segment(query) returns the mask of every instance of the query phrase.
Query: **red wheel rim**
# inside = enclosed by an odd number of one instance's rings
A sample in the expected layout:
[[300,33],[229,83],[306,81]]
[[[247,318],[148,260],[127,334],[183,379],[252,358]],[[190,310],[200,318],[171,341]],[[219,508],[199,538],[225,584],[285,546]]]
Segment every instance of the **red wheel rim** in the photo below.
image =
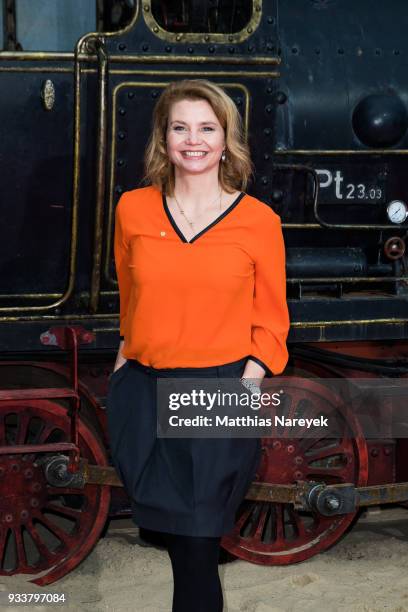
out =
[[[364,487],[368,478],[368,456],[366,443],[360,426],[351,409],[344,405],[341,399],[326,386],[311,379],[289,377],[285,383],[286,404],[284,408],[285,416],[301,416],[300,404],[309,418],[335,411],[347,424],[348,435],[338,438],[290,438],[290,431],[283,427],[279,438],[262,438],[262,455],[255,481],[278,484],[290,484],[298,480],[317,480],[329,483],[351,482]],[[336,542],[354,520],[356,513],[326,517],[314,512],[300,512],[290,504],[284,504],[244,500],[238,510],[234,529],[222,538],[221,544],[227,551],[244,560],[265,565],[285,565],[305,560],[325,550]],[[278,390],[272,380],[267,391],[274,392]]]
[[[0,483],[4,494],[0,503],[2,519],[0,523],[0,575],[24,574],[40,574],[33,582],[40,585],[49,584],[62,577],[76,567],[92,549],[98,540],[108,514],[110,499],[110,487],[88,484],[82,489],[63,487],[52,487],[47,483],[41,466],[35,464],[36,454],[0,455]],[[65,407],[47,400],[32,400],[25,402],[15,400],[0,408],[0,446],[70,441],[70,421]],[[91,426],[79,421],[79,442],[81,457],[88,459],[91,464],[107,465],[107,458],[97,435]]]

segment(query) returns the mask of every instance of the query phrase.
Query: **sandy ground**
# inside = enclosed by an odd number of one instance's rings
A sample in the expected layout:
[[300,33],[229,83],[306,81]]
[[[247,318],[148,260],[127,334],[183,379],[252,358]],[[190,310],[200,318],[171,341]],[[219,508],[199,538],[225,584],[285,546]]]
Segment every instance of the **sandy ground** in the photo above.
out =
[[[246,611],[251,612],[375,612],[379,611],[408,612],[408,509],[395,507],[379,510],[375,509],[360,519],[351,531],[331,549],[303,563],[281,567],[265,567],[238,560],[219,566],[224,595],[224,612]],[[2,610],[68,610],[100,612],[171,612],[172,584],[171,568],[166,551],[157,548],[140,546],[137,528],[129,521],[112,521],[107,533],[86,560],[73,572],[58,582],[43,590],[20,576],[5,578],[0,576],[0,590],[20,592],[65,592],[70,603],[64,605],[1,607]]]

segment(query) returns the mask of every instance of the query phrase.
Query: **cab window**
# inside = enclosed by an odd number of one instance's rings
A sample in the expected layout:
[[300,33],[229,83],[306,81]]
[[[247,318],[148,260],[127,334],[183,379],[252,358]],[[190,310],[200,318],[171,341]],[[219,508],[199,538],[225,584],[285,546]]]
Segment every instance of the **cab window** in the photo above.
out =
[[241,31],[249,22],[252,16],[253,6],[252,0],[213,0],[205,3],[199,0],[151,0],[151,6],[152,16],[163,29],[169,32],[212,33],[219,33],[232,34]]

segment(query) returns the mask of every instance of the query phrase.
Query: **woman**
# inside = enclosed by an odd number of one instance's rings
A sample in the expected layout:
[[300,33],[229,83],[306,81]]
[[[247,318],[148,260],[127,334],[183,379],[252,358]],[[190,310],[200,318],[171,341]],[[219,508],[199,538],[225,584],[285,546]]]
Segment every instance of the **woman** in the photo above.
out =
[[286,344],[289,322],[286,300],[285,255],[280,220],[269,206],[244,192],[252,168],[238,112],[233,101],[220,87],[206,80],[185,80],[169,84],[155,106],[152,133],[145,155],[146,177],[150,186],[123,193],[116,210],[115,259],[120,295],[120,345],[108,397],[108,420],[112,458],[132,500],[133,519],[139,527],[163,532],[171,561],[174,579],[173,612],[217,612],[223,610],[223,597],[218,573],[219,539],[233,528],[237,509],[255,475],[261,452],[259,438],[173,439],[156,437],[156,384],[159,377],[240,377],[249,390],[266,375],[282,373],[288,358]]

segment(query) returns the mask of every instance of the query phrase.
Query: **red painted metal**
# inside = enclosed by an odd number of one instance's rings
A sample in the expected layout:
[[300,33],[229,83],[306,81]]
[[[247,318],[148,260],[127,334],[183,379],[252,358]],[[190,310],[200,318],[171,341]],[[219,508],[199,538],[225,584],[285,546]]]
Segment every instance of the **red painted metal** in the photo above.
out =
[[0,390],[0,401],[6,401],[16,399],[22,400],[33,399],[52,399],[75,398],[79,397],[77,392],[67,388],[33,388],[31,389],[14,389]]
[[[108,514],[110,498],[110,486],[87,485],[82,489],[52,487],[47,484],[42,468],[34,462],[39,456],[35,445],[56,442],[65,442],[70,439],[71,427],[66,408],[48,400],[31,400],[27,402],[14,400],[2,407],[0,415],[0,446],[11,449],[14,445],[27,445],[27,453],[0,455],[0,484],[2,491],[0,506],[1,525],[0,530],[0,575],[8,575],[26,573],[43,575],[32,581],[40,585],[47,585],[62,577],[75,568],[96,544]],[[102,444],[92,427],[79,419],[78,428],[79,453],[92,464],[107,465],[107,456]]]
[[[317,480],[329,483],[352,482],[360,486],[366,485],[368,477],[368,461],[367,446],[359,424],[351,410],[331,390],[313,379],[289,378],[285,388],[285,395],[290,398],[285,407],[287,417],[301,416],[302,407],[307,402],[307,416],[311,418],[317,415],[340,414],[347,424],[348,435],[339,440],[323,436],[319,438],[307,438],[293,437],[295,432],[284,427],[277,439],[265,438],[261,441],[263,454],[255,481],[279,484],[289,484],[299,480]],[[282,504],[244,500],[237,512],[237,521],[231,533],[223,537],[221,543],[225,549],[239,558],[255,563],[267,565],[284,565],[302,561],[326,549],[339,539],[355,518],[356,513],[327,517],[315,513],[298,511],[289,504]],[[274,388],[273,378],[267,389],[272,393],[279,390]],[[282,405],[279,410],[282,415]]]
[[[80,343],[90,343],[94,338],[93,334],[79,326],[53,327],[42,334],[40,339],[43,344],[58,346],[58,347],[69,352],[69,369],[70,375],[69,388],[49,388],[15,389],[7,389],[0,392],[0,402],[16,399],[20,401],[25,401],[29,399],[46,399],[67,398],[71,404],[68,413],[70,419],[70,440],[72,444],[70,448],[64,448],[68,452],[69,462],[68,469],[73,472],[78,471],[80,458],[79,449],[79,435],[78,431],[79,421],[80,397],[78,391],[78,347]],[[37,448],[37,452],[56,449]],[[7,453],[7,449],[3,449],[2,454]]]
[[[107,391],[108,377],[112,371],[112,367],[108,367],[104,364],[96,365],[79,364],[78,371],[78,391],[79,397],[92,407],[92,420],[97,422],[101,430],[105,445],[108,443],[106,435],[106,416],[103,408],[98,399],[106,396]],[[32,373],[30,377],[36,378],[38,372],[39,379],[45,375],[54,378],[56,377],[61,378],[64,382],[64,389],[67,385],[69,380],[69,373],[65,364],[47,361],[48,362],[39,362],[23,360],[17,362],[4,360],[0,362],[0,367],[3,367],[15,370],[21,368],[28,368],[32,369]],[[37,392],[37,388],[32,389],[20,388],[22,389],[0,390],[0,394],[4,393],[8,399],[18,399],[20,396],[38,398]],[[50,392],[51,397],[58,397],[62,387],[57,387],[55,395]],[[43,388],[41,395],[42,399],[48,397],[47,390]],[[71,388],[70,392],[74,393]]]
[[56,443],[52,444],[34,444],[20,445],[0,446],[0,455],[6,455],[25,454],[29,453],[50,452],[67,452],[71,452],[77,449],[75,444],[69,443]]
[[390,439],[378,439],[374,440],[368,440],[367,442],[369,461],[369,477],[367,485],[373,485],[386,484],[401,481],[396,478],[396,452],[397,444],[396,440]]
[[[93,335],[79,327],[50,328],[40,338],[44,344],[57,346],[69,352],[69,367],[68,386],[60,388],[7,389],[0,392],[0,484],[2,491],[0,506],[0,574],[7,575],[23,573],[42,574],[34,582],[40,585],[50,584],[72,570],[90,551],[97,541],[108,515],[110,499],[110,486],[87,485],[82,489],[49,486],[38,459],[42,453],[65,453],[69,458],[69,469],[74,472],[78,469],[80,457],[88,459],[89,463],[104,466],[108,465],[103,443],[91,424],[79,418],[80,398],[78,376],[78,343],[93,341]],[[64,406],[52,400],[68,400],[69,407]],[[59,372],[66,378],[66,367]]]
[[[69,352],[70,388],[49,388],[7,389],[0,391],[0,402],[5,402],[15,399],[19,401],[26,401],[30,399],[62,399],[66,398],[70,403],[70,409],[68,414],[71,418],[71,446],[63,449],[68,452],[69,460],[69,469],[72,471],[78,471],[80,457],[78,447],[78,416],[80,404],[80,397],[78,393],[78,345],[82,340],[85,329],[78,327],[55,327],[42,334],[40,339],[43,343],[57,346]],[[59,450],[54,448],[41,448],[34,449],[34,452]],[[2,449],[2,454],[20,451],[13,447],[13,450]],[[89,342],[89,334],[87,331],[85,341]]]

